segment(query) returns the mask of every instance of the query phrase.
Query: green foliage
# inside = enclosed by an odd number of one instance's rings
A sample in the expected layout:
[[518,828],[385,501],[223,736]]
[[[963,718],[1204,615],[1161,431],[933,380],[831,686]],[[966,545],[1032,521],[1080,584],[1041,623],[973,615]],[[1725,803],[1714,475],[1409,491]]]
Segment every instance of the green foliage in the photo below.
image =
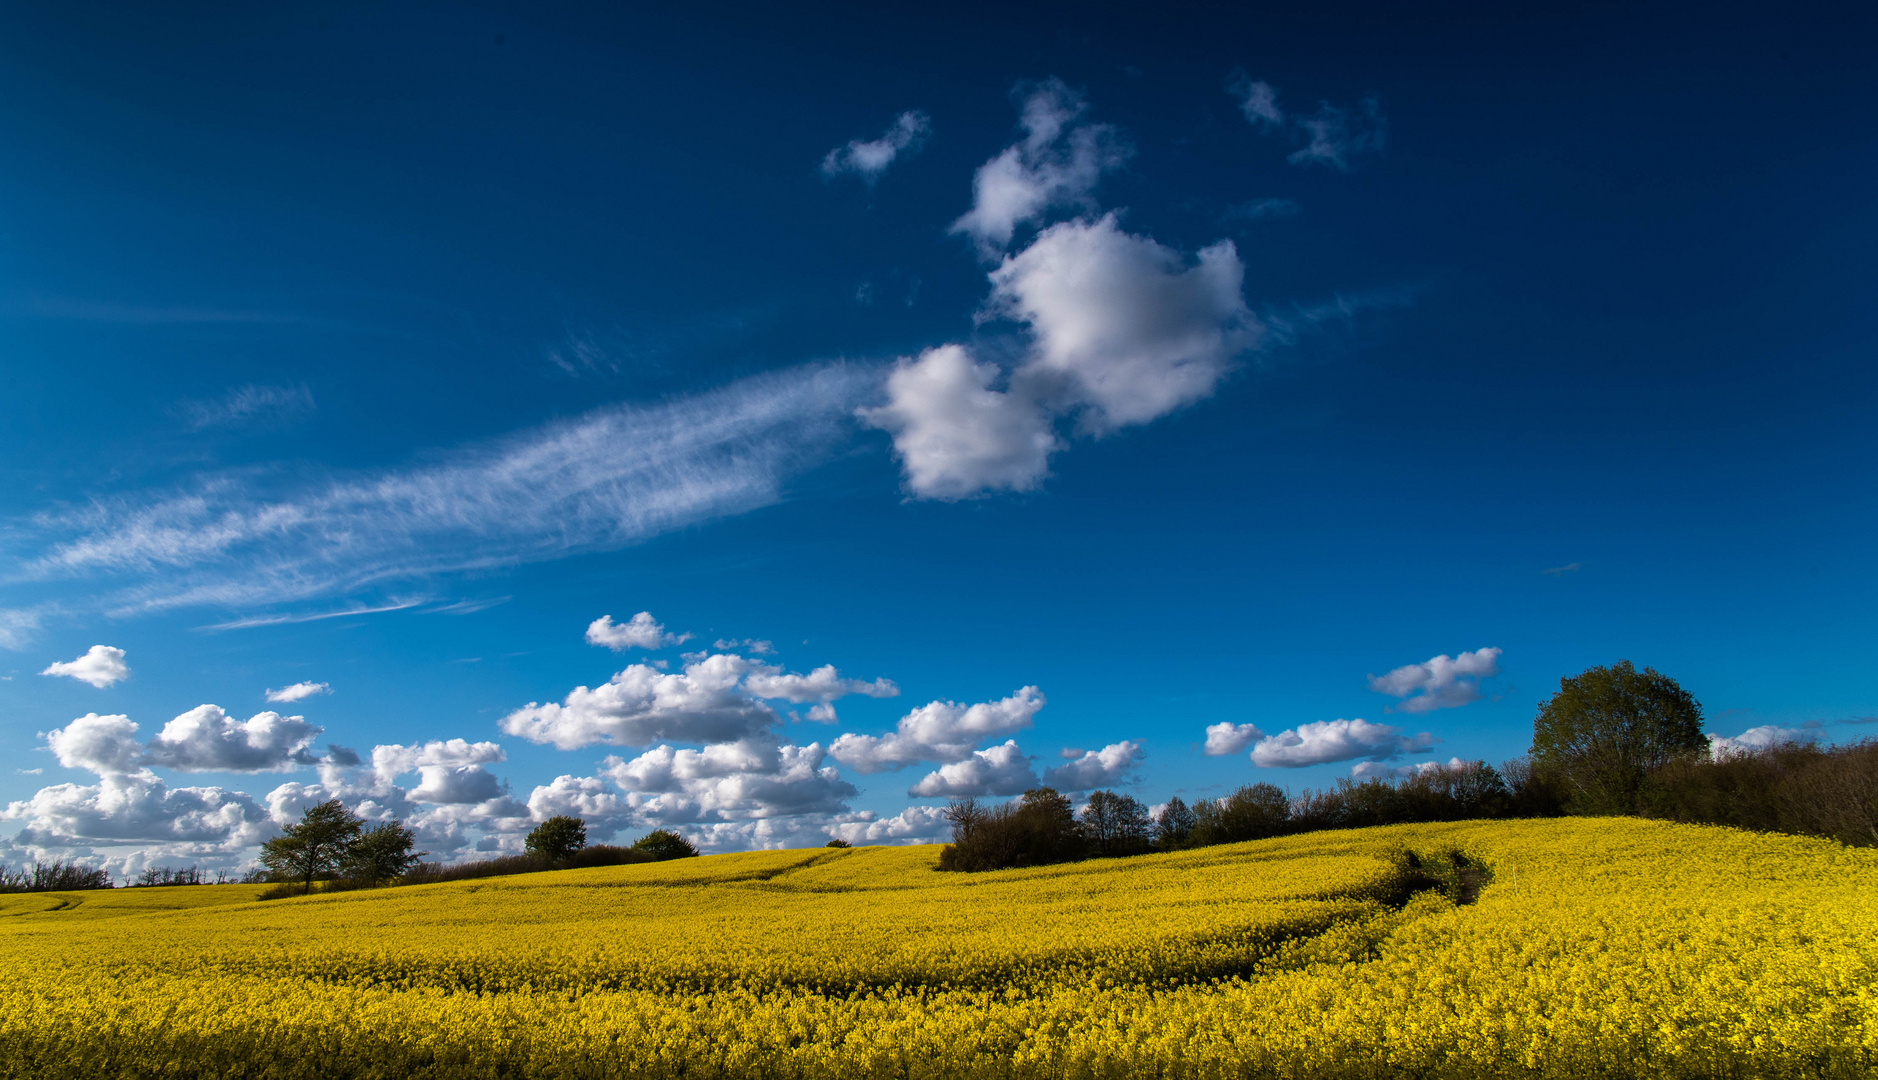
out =
[[313,878],[337,871],[360,835],[363,822],[335,799],[307,808],[302,820],[262,846],[259,859],[269,870],[284,877],[303,881],[303,892],[310,892]]
[[1261,782],[1253,785],[1242,786],[1224,799],[1203,801],[1194,807],[1195,822],[1192,831],[1193,844],[1204,845],[1236,842],[1273,837],[1289,831],[1290,799],[1283,790],[1269,783]]
[[583,820],[577,817],[561,815],[547,819],[533,829],[526,838],[524,846],[527,852],[556,863],[566,860],[586,845],[586,830]]
[[661,860],[695,857],[700,854],[696,848],[681,835],[673,831],[660,829],[646,835],[633,844],[634,849],[651,855],[654,859]]
[[1154,820],[1154,841],[1156,846],[1163,850],[1174,850],[1186,846],[1191,839],[1196,823],[1195,812],[1178,796],[1172,796]]
[[1568,811],[1597,814],[1637,812],[1647,774],[1680,758],[1700,757],[1707,749],[1701,705],[1672,679],[1648,668],[1639,673],[1628,660],[1606,667],[1594,667],[1575,677],[1561,679],[1560,691],[1541,707],[1535,720],[1531,755],[1535,766],[1562,794]]
[[838,838],[829,840],[825,847],[829,848],[846,849],[852,846],[848,841]]
[[416,838],[414,833],[400,822],[393,820],[365,828],[359,835],[342,860],[340,870],[347,877],[366,884],[374,884],[401,877],[421,861],[428,852],[414,852]]

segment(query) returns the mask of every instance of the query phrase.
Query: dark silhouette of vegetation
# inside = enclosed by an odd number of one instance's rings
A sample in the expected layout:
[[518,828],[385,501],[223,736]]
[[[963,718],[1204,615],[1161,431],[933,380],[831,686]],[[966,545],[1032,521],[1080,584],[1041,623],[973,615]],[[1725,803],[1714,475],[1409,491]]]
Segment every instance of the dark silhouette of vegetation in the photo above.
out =
[[661,829],[651,832],[633,843],[633,850],[642,852],[659,861],[682,858],[696,857],[700,854],[696,848],[681,835],[673,831]]
[[1026,791],[1020,800],[988,807],[971,798],[954,800],[944,813],[953,826],[953,841],[940,852],[939,869],[966,872],[1066,862],[1084,857],[1088,850],[1087,834],[1077,820],[1070,800],[1048,787]]
[[15,872],[0,864],[0,893],[100,890],[113,888],[114,884],[108,871],[63,860],[49,862],[36,862]]
[[359,838],[364,823],[344,807],[336,798],[306,809],[300,821],[263,845],[260,854],[260,862],[270,871],[284,878],[303,880],[303,893],[311,893],[314,878],[335,874]]
[[395,819],[363,829],[341,859],[339,870],[343,876],[365,887],[372,887],[391,879],[402,878],[429,853],[414,851],[416,839],[413,831]]
[[1290,800],[1285,792],[1272,784],[1263,782],[1241,787],[1223,799],[1203,801],[1194,807],[1195,823],[1190,842],[1194,847],[1267,838],[1285,833],[1288,825]]
[[1146,806],[1131,796],[1100,790],[1091,794],[1090,799],[1077,818],[1090,855],[1102,857],[1119,857],[1146,853],[1153,848],[1153,824]]
[[1173,796],[1154,818],[1153,835],[1155,847],[1160,850],[1175,850],[1189,845],[1197,822],[1197,817],[1192,809],[1178,796]]
[[1675,759],[1650,774],[1639,799],[1638,812],[1645,816],[1831,838],[1851,846],[1878,846],[1878,740],[1867,740],[1847,746],[1824,748],[1808,743],[1783,743],[1748,752],[1725,752],[1708,760]]
[[1575,677],[1561,679],[1559,692],[1540,708],[1533,727],[1532,762],[1573,814],[1635,813],[1647,775],[1676,761],[1695,761],[1705,756],[1708,746],[1700,704],[1674,680],[1647,667],[1639,673],[1628,660],[1606,667],[1594,667]]
[[227,870],[217,870],[211,879],[208,873],[193,865],[185,868],[146,867],[130,887],[160,887],[235,883],[243,878]]
[[584,821],[577,817],[559,815],[547,819],[533,829],[525,839],[524,846],[527,854],[541,857],[552,863],[561,863],[586,846],[586,831]]
[[838,838],[829,840],[824,847],[842,849],[847,849],[853,847],[848,841]]

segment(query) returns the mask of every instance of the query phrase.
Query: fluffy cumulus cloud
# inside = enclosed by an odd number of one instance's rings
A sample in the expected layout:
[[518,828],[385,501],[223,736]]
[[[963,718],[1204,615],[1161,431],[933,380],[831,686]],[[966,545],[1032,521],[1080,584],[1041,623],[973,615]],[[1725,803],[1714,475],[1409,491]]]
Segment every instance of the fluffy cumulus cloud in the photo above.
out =
[[828,751],[835,760],[865,774],[887,771],[922,762],[961,762],[973,755],[973,748],[984,739],[1028,728],[1046,700],[1036,686],[1025,686],[1003,700],[966,705],[948,701],[935,701],[912,710],[899,720],[894,731],[882,737],[848,733],[835,740]]
[[616,652],[631,648],[655,650],[679,644],[689,639],[693,635],[667,633],[664,626],[656,621],[649,611],[640,611],[626,623],[615,624],[609,615],[604,615],[590,624],[585,635],[588,644],[606,647]]
[[151,740],[146,751],[149,763],[186,771],[256,772],[289,770],[313,763],[306,749],[322,730],[298,716],[286,717],[266,710],[243,722],[227,715],[219,706],[205,703],[174,718]]
[[830,665],[803,676],[731,653],[691,655],[682,671],[670,672],[645,664],[632,664],[599,688],[577,687],[559,704],[530,703],[502,718],[502,731],[566,750],[601,743],[623,746],[646,746],[657,742],[728,743],[753,737],[780,720],[765,699],[778,698],[798,703],[827,702],[853,692],[881,698],[899,693],[890,680],[846,680]]
[[868,811],[856,816],[855,820],[832,823],[826,827],[827,834],[855,845],[930,842],[944,838],[949,834],[951,826],[941,807],[909,806],[899,814],[882,819]]
[[1436,741],[1427,733],[1411,735],[1394,726],[1373,723],[1360,719],[1308,723],[1258,740],[1251,753],[1251,759],[1257,766],[1293,768],[1365,758],[1380,761],[1403,754],[1423,752]]
[[1039,786],[1039,780],[1031,764],[1031,758],[1024,754],[1013,739],[1002,744],[971,753],[962,760],[949,763],[930,773],[911,787],[908,794],[917,797],[945,797],[1011,795]]
[[101,689],[108,687],[129,677],[131,671],[125,661],[125,650],[103,645],[92,645],[84,655],[72,661],[52,663],[39,673],[43,675],[69,677]]
[[52,849],[114,844],[193,844],[227,852],[256,844],[270,831],[266,812],[248,795],[215,787],[171,788],[147,769],[131,773],[104,773],[94,785],[61,784],[42,788],[28,800],[10,802],[0,817],[25,823],[17,842]]
[[930,130],[930,118],[922,111],[910,110],[900,114],[880,137],[868,140],[856,139],[827,153],[820,166],[822,174],[831,178],[846,175],[855,175],[871,187],[899,157],[918,152]]
[[1205,727],[1204,754],[1211,756],[1235,755],[1265,735],[1255,724],[1234,724],[1230,722],[1221,722]]
[[1711,756],[1719,760],[1753,753],[1777,745],[1814,742],[1820,737],[1820,731],[1810,727],[1790,728],[1774,725],[1763,725],[1748,729],[1736,736],[1723,736],[1711,733],[1707,735]]
[[1090,209],[1094,191],[1103,173],[1122,165],[1129,152],[1113,126],[1084,123],[1081,118],[1087,107],[1083,98],[1060,81],[1052,79],[1028,89],[1019,108],[1023,138],[982,165],[974,175],[972,208],[953,223],[952,232],[971,237],[986,258],[993,258],[1013,240],[1018,226],[1034,221],[1053,208]]
[[1146,756],[1143,748],[1135,742],[1126,740],[1081,755],[1047,771],[1043,777],[1044,784],[1066,792],[1084,791],[1127,783],[1132,779],[1135,766]]
[[272,703],[291,703],[332,692],[329,683],[302,681],[277,689],[268,689],[265,693],[265,699]]
[[128,774],[140,770],[143,760],[143,749],[137,737],[138,725],[122,714],[104,715],[90,713],[46,734],[47,743],[62,767],[88,771],[104,776]]
[[899,361],[885,382],[887,404],[857,413],[865,423],[889,433],[904,470],[907,490],[924,498],[956,499],[992,491],[1022,491],[1034,489],[1048,472],[1048,456],[1060,446],[1050,413],[1029,396],[994,387],[1003,374],[996,364],[975,362],[962,345],[945,345]]
[[1039,396],[1082,411],[1084,428],[1097,432],[1148,422],[1211,394],[1234,356],[1257,343],[1260,326],[1242,299],[1244,268],[1230,240],[1202,249],[1190,267],[1178,253],[1148,238],[1123,233],[1113,213],[1092,221],[1062,222],[1043,231],[1032,245],[993,271],[991,309],[1027,323],[1034,337],[1034,350],[1017,379],[1034,385]]
[[1405,700],[1393,710],[1410,713],[1419,713],[1465,705],[1481,698],[1478,680],[1499,675],[1497,660],[1503,651],[1495,646],[1462,653],[1452,658],[1444,654],[1421,663],[1405,665],[1380,676],[1369,676],[1368,683],[1372,690]]
[[1387,122],[1376,97],[1364,97],[1354,109],[1342,108],[1321,101],[1316,111],[1308,114],[1289,114],[1280,106],[1276,89],[1267,83],[1240,74],[1229,84],[1229,92],[1235,97],[1248,122],[1261,131],[1286,134],[1297,148],[1286,159],[1293,165],[1323,165],[1347,172],[1361,158],[1382,154],[1386,142]]

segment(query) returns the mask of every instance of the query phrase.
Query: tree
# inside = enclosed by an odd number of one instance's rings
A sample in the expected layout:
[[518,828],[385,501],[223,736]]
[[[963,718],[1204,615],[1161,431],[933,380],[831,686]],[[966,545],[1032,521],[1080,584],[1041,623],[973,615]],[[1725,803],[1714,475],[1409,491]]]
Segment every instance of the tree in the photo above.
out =
[[286,877],[303,879],[305,892],[310,892],[310,884],[314,877],[336,871],[360,835],[362,821],[346,809],[336,798],[306,809],[300,822],[263,844],[259,859],[269,870]]
[[341,869],[345,875],[368,884],[376,884],[384,880],[402,877],[429,852],[413,852],[416,840],[415,833],[396,819],[363,829],[342,861]]
[[1531,755],[1536,769],[1561,790],[1569,810],[1580,813],[1636,813],[1647,774],[1671,762],[1701,755],[1707,748],[1701,707],[1691,695],[1670,678],[1648,668],[1639,673],[1627,659],[1607,667],[1594,667],[1577,676],[1561,679],[1560,691],[1541,707],[1535,719]]
[[525,849],[529,854],[541,857],[555,863],[563,861],[586,846],[586,832],[584,822],[578,817],[559,815],[549,818],[534,828],[525,839]]
[[828,841],[825,846],[829,848],[843,849],[847,849],[852,847],[851,843],[841,838],[835,838]]
[[675,831],[660,829],[646,835],[633,844],[634,849],[648,853],[656,860],[665,860],[692,857],[697,857],[700,853],[689,841]]
[[1290,799],[1284,791],[1269,783],[1262,782],[1241,787],[1223,799],[1203,801],[1195,806],[1194,842],[1201,845],[1236,842],[1271,837],[1288,831],[1290,824]]
[[1186,845],[1195,827],[1195,814],[1182,799],[1174,795],[1154,819],[1154,842],[1164,850],[1171,850]]
[[1149,848],[1151,823],[1145,806],[1133,797],[1104,790],[1099,790],[1092,793],[1079,818],[1085,835],[1096,854],[1107,856],[1123,856],[1141,853]]

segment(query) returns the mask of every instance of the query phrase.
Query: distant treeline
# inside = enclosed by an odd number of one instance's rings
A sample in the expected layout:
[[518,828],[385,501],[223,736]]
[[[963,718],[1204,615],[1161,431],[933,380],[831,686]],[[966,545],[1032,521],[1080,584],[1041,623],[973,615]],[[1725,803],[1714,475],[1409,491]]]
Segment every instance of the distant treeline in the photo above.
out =
[[1568,778],[1522,757],[1496,769],[1478,761],[1438,767],[1398,779],[1340,780],[1331,788],[1292,796],[1269,782],[1244,786],[1225,797],[1189,805],[1175,796],[1156,814],[1130,795],[1098,790],[1078,813],[1069,799],[1051,788],[1037,788],[1010,802],[989,805],[974,799],[955,799],[945,811],[954,831],[938,862],[941,870],[977,871],[1176,850],[1323,830],[1457,820],[1543,817],[1572,813],[1619,813],[1825,837],[1858,846],[1878,845],[1878,740],[1834,748],[1789,744],[1719,756],[1675,758],[1643,775],[1633,807],[1583,807]]
[[35,862],[15,872],[0,864],[0,893],[14,893],[108,889],[114,886],[108,871],[62,860],[51,862]]

